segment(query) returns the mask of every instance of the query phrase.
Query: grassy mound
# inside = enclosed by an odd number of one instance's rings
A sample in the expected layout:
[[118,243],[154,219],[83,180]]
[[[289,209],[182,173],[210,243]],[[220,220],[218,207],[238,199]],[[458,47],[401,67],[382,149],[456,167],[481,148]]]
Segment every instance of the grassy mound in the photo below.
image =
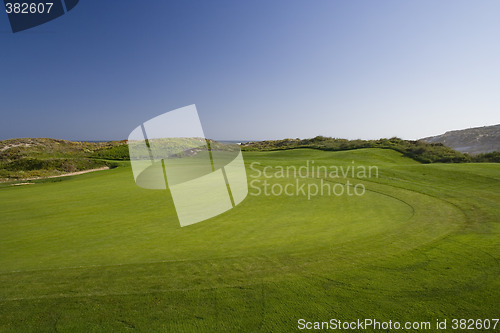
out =
[[320,136],[310,139],[291,139],[251,142],[242,145],[242,149],[250,151],[280,150],[302,148],[312,148],[330,151],[337,151],[367,148],[376,148],[391,149],[400,152],[404,155],[422,163],[451,163],[474,162],[500,162],[500,153],[496,152],[471,156],[467,154],[463,154],[446,146],[441,143],[429,143],[422,141],[413,141],[396,138],[373,140],[354,140],[338,139]]

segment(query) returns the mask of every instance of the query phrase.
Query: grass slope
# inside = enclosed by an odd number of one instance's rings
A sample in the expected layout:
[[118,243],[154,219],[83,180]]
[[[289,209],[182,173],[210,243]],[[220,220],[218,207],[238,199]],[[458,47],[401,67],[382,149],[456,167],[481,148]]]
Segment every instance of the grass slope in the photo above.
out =
[[[302,196],[250,196],[234,209],[202,223],[180,229],[169,192],[139,189],[133,182],[130,168],[126,162],[116,169],[57,180],[45,180],[31,186],[3,187],[0,193],[0,332],[78,331],[120,331],[125,330],[183,332],[296,332],[298,318],[316,321],[374,318],[383,320],[435,322],[436,318],[498,318],[500,258],[500,164],[420,164],[392,150],[380,149],[328,152],[309,149],[293,150],[243,153],[250,181],[257,173],[248,166],[253,162],[260,162],[258,168],[291,165],[302,166],[310,159],[318,165],[376,165],[379,169],[379,179],[330,179],[326,181],[344,183],[348,180],[366,185],[367,193],[361,197],[316,196],[308,200]],[[295,180],[283,178],[267,181],[284,184]],[[317,184],[321,179],[307,178],[300,181]]]

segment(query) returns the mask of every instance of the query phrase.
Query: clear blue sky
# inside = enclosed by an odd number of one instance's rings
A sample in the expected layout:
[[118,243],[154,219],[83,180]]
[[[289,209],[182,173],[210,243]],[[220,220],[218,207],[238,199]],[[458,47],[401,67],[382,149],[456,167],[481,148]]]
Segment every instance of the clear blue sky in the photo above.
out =
[[6,13],[0,13],[0,139],[19,137],[49,137],[67,139],[123,139],[139,124],[166,111],[196,103],[207,137],[220,139],[251,139],[304,138],[319,135],[362,139],[398,136],[410,140],[451,130],[500,123],[500,1],[421,1],[333,1],[268,1],[205,1],[128,1],[81,0],[79,5],[67,14],[42,26],[15,34],[11,34]]

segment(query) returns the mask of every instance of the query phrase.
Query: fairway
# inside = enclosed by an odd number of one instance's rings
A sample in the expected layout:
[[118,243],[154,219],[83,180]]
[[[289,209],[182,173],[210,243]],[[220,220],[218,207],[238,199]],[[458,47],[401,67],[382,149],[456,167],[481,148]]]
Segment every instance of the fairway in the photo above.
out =
[[365,149],[331,152],[308,149],[295,150],[244,153],[248,179],[284,185],[297,181],[293,176],[267,179],[253,169],[278,170],[280,166],[302,167],[310,160],[318,166],[377,166],[379,177],[329,179],[322,173],[299,180],[306,184],[361,183],[367,191],[361,196],[254,195],[252,188],[246,199],[233,209],[204,222],[180,228],[169,191],[142,189],[135,185],[129,163],[122,162],[118,168],[69,177],[41,181],[33,185],[0,187],[0,332],[77,331],[123,331],[127,330],[177,332],[297,332],[297,321],[302,318],[308,321],[349,320],[368,318],[397,321],[430,321],[434,325],[436,319],[498,318],[500,299],[500,164],[421,164],[390,149]]

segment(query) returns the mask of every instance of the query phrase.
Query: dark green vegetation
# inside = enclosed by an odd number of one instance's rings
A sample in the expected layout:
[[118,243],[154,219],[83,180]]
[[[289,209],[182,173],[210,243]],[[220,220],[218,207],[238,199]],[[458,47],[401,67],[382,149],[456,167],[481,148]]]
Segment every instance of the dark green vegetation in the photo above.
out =
[[338,151],[368,148],[376,148],[391,149],[396,151],[419,162],[426,163],[452,163],[475,162],[500,162],[500,152],[494,152],[487,154],[481,154],[472,156],[468,154],[463,154],[448,147],[440,143],[429,143],[422,141],[412,141],[396,138],[373,140],[356,140],[338,139],[320,136],[310,139],[289,139],[253,142],[245,143],[241,148],[250,151],[256,151],[277,150],[303,148],[312,148],[329,151]]
[[423,138],[422,141],[433,143],[441,143],[458,151],[471,154],[487,153],[495,151],[500,151],[500,123],[499,125],[478,127],[460,130],[449,131],[441,135],[431,137]]
[[[303,196],[249,196],[236,208],[209,220],[183,228],[179,227],[171,197],[167,191],[145,190],[135,186],[128,163],[122,161],[119,168],[25,186],[8,186],[0,189],[0,332],[84,332],[101,331],[222,332],[296,332],[298,319],[317,321],[375,318],[380,321],[431,321],[456,318],[498,318],[500,257],[500,164],[421,164],[391,149],[361,149],[337,152],[308,149],[293,150],[244,153],[245,163],[260,162],[259,168],[306,164],[307,160],[326,166],[377,165],[380,177],[369,179],[324,179],[329,182],[351,182],[365,184],[367,193],[361,197],[316,196],[309,200]],[[274,178],[267,181],[284,185],[296,179]],[[316,185],[324,175],[299,180]],[[256,172],[248,167],[249,181],[254,180]]]

